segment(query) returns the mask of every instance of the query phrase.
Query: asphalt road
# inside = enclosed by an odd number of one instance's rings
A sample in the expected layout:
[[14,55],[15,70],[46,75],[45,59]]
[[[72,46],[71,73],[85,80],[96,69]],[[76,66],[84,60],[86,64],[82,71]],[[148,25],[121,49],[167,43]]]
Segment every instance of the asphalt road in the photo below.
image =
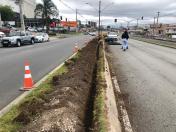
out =
[[129,49],[125,52],[120,49],[120,46],[115,45],[110,47],[114,57],[114,64],[116,71],[120,87],[123,93],[127,94],[129,103],[127,109],[134,132],[176,132],[176,49],[173,49],[155,45],[145,43],[140,41],[130,40]]
[[17,48],[18,47],[10,48],[0,48],[0,110],[17,97],[23,92],[19,91],[19,89],[23,86],[24,70],[24,63],[26,60],[30,62],[30,67],[32,74],[32,75],[34,82],[38,81],[39,80],[45,75],[53,69],[60,64],[71,55],[73,54],[73,50],[76,42],[80,47],[84,46],[86,40],[87,41],[91,39],[91,37],[90,36],[86,36],[80,35],[81,36],[77,36],[58,40],[54,40],[50,42],[37,44],[34,45],[24,46]]

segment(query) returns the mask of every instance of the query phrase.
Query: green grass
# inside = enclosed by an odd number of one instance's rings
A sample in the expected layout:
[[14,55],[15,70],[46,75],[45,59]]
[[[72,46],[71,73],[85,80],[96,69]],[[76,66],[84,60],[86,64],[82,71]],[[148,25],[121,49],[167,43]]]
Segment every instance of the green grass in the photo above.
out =
[[79,50],[75,55],[75,56],[70,59],[66,61],[65,60],[65,65],[68,66],[69,64],[73,64],[79,59],[81,55],[81,51]]
[[97,74],[97,84],[96,86],[97,90],[94,103],[94,109],[93,114],[94,112],[94,119],[93,117],[94,122],[94,126],[97,132],[107,132],[108,130],[108,124],[106,115],[105,98],[105,93],[106,87],[105,82],[104,71],[105,73],[104,60],[104,55],[102,46],[100,46],[100,50],[98,63]]
[[61,74],[66,73],[68,72],[68,68],[64,65],[54,73],[47,78],[46,81],[45,81],[36,88],[25,98],[24,99],[19,105],[13,107],[10,111],[0,118],[0,132],[14,132],[19,130],[19,129],[23,126],[17,123],[13,122],[14,118],[19,114],[21,109],[20,110],[21,106],[20,108],[21,105],[22,107],[25,102],[29,102],[33,100],[34,98],[39,99],[43,98],[46,94],[50,93],[54,90],[53,87],[52,82],[51,84],[52,78],[53,76],[58,75],[63,75]]

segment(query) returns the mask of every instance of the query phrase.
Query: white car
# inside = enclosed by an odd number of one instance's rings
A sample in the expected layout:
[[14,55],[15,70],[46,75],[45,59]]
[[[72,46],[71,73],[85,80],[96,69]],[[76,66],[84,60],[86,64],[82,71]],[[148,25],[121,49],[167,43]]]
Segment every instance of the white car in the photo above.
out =
[[35,42],[45,42],[49,41],[49,35],[46,33],[36,33],[35,36]]
[[31,32],[36,32],[38,31],[34,28],[30,27],[29,26],[27,30]]
[[2,38],[6,36],[3,32],[0,32],[0,41],[1,43]]
[[119,41],[117,40],[120,40],[119,36],[115,33],[114,32],[110,32],[110,34],[109,32],[105,40],[107,42],[110,44],[121,44],[117,42]]

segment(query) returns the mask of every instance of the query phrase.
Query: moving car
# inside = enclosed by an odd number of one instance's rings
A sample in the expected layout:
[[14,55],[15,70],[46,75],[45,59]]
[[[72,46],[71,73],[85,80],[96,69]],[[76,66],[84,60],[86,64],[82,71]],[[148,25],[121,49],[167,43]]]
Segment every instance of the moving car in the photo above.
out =
[[120,39],[121,38],[117,36],[119,35],[115,34],[117,33],[111,32],[109,33],[108,33],[106,38],[105,39],[106,42],[108,42],[108,44],[121,44],[118,42]]
[[20,47],[22,45],[30,43],[33,44],[35,43],[34,38],[34,34],[33,36],[30,32],[16,31],[14,32],[10,32],[9,36],[8,37],[4,37],[2,40],[2,42],[1,42],[3,47],[14,46]]
[[44,42],[49,41],[49,35],[46,33],[36,33],[35,36],[35,42]]

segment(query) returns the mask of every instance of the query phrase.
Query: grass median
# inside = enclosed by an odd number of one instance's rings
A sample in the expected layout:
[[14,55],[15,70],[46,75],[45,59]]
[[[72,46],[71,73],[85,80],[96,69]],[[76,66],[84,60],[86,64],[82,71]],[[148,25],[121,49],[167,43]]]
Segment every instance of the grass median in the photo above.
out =
[[105,69],[104,64],[105,66],[104,57],[103,46],[101,43],[99,50],[99,58],[97,64],[97,77],[96,81],[97,79],[96,86],[96,95],[95,95],[93,115],[94,116],[93,121],[93,127],[95,132],[107,132],[108,130],[108,126],[107,115],[105,102],[106,98],[106,89],[105,74],[104,76]]

